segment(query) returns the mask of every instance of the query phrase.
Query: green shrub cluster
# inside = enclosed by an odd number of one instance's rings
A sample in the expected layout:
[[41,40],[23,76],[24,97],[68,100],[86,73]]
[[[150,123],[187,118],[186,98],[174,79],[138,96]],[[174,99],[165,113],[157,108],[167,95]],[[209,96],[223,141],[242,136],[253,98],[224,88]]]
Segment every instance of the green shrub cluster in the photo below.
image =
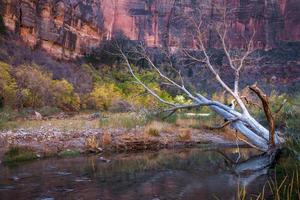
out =
[[[85,65],[83,67],[90,73],[93,75],[95,84],[93,89],[91,93],[86,95],[82,100],[82,104],[84,108],[106,110],[110,110],[110,108],[115,102],[122,101],[126,102],[134,107],[139,108],[143,107],[148,108],[155,108],[163,106],[160,102],[147,92],[141,85],[137,84],[135,79],[125,70],[120,70],[118,67],[104,66],[98,71],[89,66]],[[166,100],[173,102],[175,101],[167,92],[160,87],[157,74],[146,70],[139,70],[138,77],[144,82],[154,91],[161,97]]]
[[37,66],[34,65],[30,66],[21,66],[13,70],[11,66],[5,63],[0,62],[0,97],[2,100],[3,107],[10,108],[16,108],[20,109],[25,108],[41,108],[46,106],[50,106],[57,107],[63,110],[70,111],[76,111],[80,109],[80,99],[78,95],[74,91],[72,84],[65,80],[53,80],[52,75],[43,71]]
[[[129,75],[127,71],[111,67],[104,67],[101,69],[104,74],[99,75],[97,70],[87,65],[83,66],[88,72],[93,74],[94,87],[91,92],[79,95],[75,93],[72,85],[66,80],[53,80],[52,74],[43,71],[39,66],[34,65],[26,65],[13,68],[6,63],[0,62],[0,104],[2,107],[22,110],[25,108],[31,108],[38,109],[46,107],[54,107],[66,111],[77,111],[81,109],[97,109],[105,111],[110,110],[113,106],[115,110],[128,110],[128,108],[155,108],[164,106],[151,95]],[[145,70],[141,70],[138,76],[144,82],[163,99],[172,102],[183,102],[190,103],[182,96],[178,96],[174,99],[164,90],[159,86],[157,78],[157,74]],[[121,108],[122,106],[127,108]]]
[[12,75],[11,67],[8,64],[0,62],[0,103],[2,107],[7,106],[13,106],[15,100],[17,95],[17,84],[15,79]]
[[97,85],[95,86],[93,90],[90,94],[90,99],[91,105],[95,107],[97,109],[104,110],[108,110],[110,106],[111,106],[113,102],[122,98],[122,94],[119,89],[115,84],[111,83],[103,83],[105,84]]
[[[299,104],[300,98],[299,94],[297,95],[290,96],[286,94],[279,94],[275,91],[274,92],[273,90],[269,96],[270,107],[273,113],[274,118],[276,127],[276,129],[286,132],[290,135],[294,134],[300,130],[300,106]],[[260,108],[263,106],[252,106],[251,105],[250,110],[254,115],[257,118],[263,123],[267,126],[267,122],[263,109]],[[257,104],[255,105],[261,105],[260,101],[258,100],[254,102]],[[283,102],[286,101],[285,105]]]

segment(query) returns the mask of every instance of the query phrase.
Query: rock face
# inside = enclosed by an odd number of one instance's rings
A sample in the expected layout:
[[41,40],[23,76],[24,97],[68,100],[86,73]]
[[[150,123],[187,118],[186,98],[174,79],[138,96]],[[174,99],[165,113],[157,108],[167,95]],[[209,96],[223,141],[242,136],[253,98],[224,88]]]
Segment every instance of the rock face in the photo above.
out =
[[45,0],[5,0],[2,3],[2,9],[4,21],[8,29],[18,33],[25,42],[32,47],[40,47],[56,57],[73,58],[84,53],[89,49],[100,44],[99,43],[103,38],[105,29],[104,24],[103,11],[102,13],[101,1],[61,0],[63,1]]
[[[189,34],[191,31],[175,22],[173,17],[180,11],[187,11],[191,10],[200,3],[205,4],[209,13],[213,5],[212,1],[220,3],[225,0],[164,0],[3,0],[0,2],[1,8],[1,13],[8,29],[18,33],[24,41],[33,47],[40,47],[57,58],[73,58],[88,53],[90,49],[100,44],[104,40],[110,39],[115,36],[121,35],[133,40],[144,40],[149,46],[188,47],[193,47],[193,43]],[[235,19],[230,24],[231,31],[238,34],[232,34],[232,43],[238,46],[242,39],[236,35],[243,34],[251,31],[256,30],[256,35],[255,39],[257,47],[268,49],[275,47],[282,41],[300,41],[300,0],[231,0],[226,2],[238,11]],[[214,44],[213,37],[208,39],[208,44]]]

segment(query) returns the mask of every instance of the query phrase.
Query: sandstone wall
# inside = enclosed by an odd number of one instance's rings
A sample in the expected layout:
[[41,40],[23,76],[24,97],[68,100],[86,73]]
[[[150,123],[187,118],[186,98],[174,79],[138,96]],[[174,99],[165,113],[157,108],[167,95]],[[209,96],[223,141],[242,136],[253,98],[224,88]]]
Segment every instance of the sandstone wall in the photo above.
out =
[[[110,39],[115,36],[121,35],[133,40],[143,40],[150,46],[168,46],[172,48],[185,47],[193,47],[193,42],[191,38],[191,31],[182,25],[173,20],[176,13],[180,11],[188,11],[192,9],[201,2],[206,4],[208,13],[213,0],[1,0],[1,14],[3,15],[5,23],[9,29],[19,34],[24,41],[34,48],[40,47],[44,49],[55,57],[64,58],[73,58],[88,53],[90,49],[100,44],[102,40]],[[229,0],[229,5],[237,9],[237,16],[235,20],[230,23],[231,31],[231,40],[234,45],[239,45],[243,41],[239,35],[256,30],[256,46],[262,48],[269,49],[275,47],[282,41],[300,41],[300,0]],[[215,44],[214,37],[208,37],[208,45]],[[220,3],[222,0],[214,0]]]

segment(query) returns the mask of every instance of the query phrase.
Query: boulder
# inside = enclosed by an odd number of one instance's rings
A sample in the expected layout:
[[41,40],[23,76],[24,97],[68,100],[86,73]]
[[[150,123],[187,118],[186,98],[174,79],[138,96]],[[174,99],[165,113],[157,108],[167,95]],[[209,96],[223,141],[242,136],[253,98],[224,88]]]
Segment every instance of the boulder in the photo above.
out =
[[33,119],[36,120],[42,120],[43,118],[41,114],[39,113],[40,112],[34,111],[34,115]]

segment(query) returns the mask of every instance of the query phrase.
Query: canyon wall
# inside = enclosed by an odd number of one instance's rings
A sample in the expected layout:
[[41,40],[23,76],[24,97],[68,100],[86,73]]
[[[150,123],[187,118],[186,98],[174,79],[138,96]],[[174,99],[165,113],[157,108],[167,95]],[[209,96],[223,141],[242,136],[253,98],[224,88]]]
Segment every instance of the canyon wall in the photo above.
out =
[[[206,12],[210,12],[215,1],[219,3],[225,0],[3,0],[0,2],[1,10],[1,14],[8,29],[20,35],[23,41],[33,48],[42,48],[52,55],[58,58],[74,58],[89,52],[93,48],[99,45],[103,41],[119,36],[123,36],[132,40],[141,40],[150,46],[157,47],[166,46],[172,48],[184,47],[193,48],[193,43],[190,30],[182,24],[176,22],[174,18],[177,12],[193,10],[195,6],[201,3],[207,6]],[[228,0],[227,3],[236,10],[236,18],[230,22],[231,38],[233,45],[239,45],[242,39],[239,36],[256,29],[255,43],[258,48],[269,49],[276,47],[281,41],[300,41],[300,0]],[[208,37],[208,45],[215,44],[214,37]]]

